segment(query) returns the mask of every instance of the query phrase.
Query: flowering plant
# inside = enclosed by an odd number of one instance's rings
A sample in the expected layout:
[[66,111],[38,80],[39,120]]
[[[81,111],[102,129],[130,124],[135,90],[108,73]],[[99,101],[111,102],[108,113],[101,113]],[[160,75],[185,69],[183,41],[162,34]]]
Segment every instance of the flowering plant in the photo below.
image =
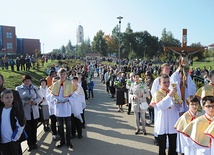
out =
[[31,98],[27,96],[26,92],[22,92],[24,93],[21,95],[25,96],[23,97],[25,101],[29,101]]
[[142,82],[136,82],[136,85],[139,85],[139,88],[143,89],[144,88],[143,84],[145,83]]
[[122,88],[122,83],[119,81],[115,81],[114,84],[115,88]]
[[130,79],[126,79],[126,84],[129,86],[131,86],[131,80]]

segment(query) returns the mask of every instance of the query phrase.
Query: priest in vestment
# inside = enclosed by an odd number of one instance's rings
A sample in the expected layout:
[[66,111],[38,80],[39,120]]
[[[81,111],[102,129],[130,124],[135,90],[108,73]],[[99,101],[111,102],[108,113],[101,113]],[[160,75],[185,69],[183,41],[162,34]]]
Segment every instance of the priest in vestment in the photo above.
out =
[[180,97],[183,101],[183,102],[182,106],[180,110],[180,114],[184,113],[184,112],[188,111],[188,108],[186,104],[186,100],[190,95],[194,95],[196,91],[196,85],[188,73],[186,75],[186,73],[188,69],[184,66],[179,66],[177,70],[172,74],[170,80],[171,84],[176,83],[177,83],[177,92]]

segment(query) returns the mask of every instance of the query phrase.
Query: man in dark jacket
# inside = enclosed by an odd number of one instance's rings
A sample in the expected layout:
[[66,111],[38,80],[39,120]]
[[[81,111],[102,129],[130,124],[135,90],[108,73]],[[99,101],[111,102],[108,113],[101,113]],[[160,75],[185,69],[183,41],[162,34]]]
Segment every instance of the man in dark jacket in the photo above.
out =
[[10,59],[9,63],[11,67],[11,70],[14,71],[14,69],[15,61],[12,59]]
[[20,58],[18,56],[16,59],[16,65],[17,71],[20,71]]
[[21,71],[24,70],[25,72],[25,59],[21,54],[20,63],[21,67]]

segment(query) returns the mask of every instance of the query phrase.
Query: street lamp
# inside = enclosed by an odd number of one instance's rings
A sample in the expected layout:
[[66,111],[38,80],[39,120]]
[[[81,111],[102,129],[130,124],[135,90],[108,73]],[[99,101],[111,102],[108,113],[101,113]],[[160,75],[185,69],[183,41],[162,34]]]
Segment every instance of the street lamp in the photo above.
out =
[[119,59],[119,70],[121,68],[121,64],[120,55],[120,40],[121,26],[121,19],[122,19],[124,18],[120,16],[116,18],[119,20],[119,51],[118,55]]
[[[130,48],[129,55],[128,56],[130,62],[131,56],[131,41],[130,43]],[[130,57],[129,58],[129,56],[130,56]]]
[[44,54],[44,42],[43,44],[43,56]]

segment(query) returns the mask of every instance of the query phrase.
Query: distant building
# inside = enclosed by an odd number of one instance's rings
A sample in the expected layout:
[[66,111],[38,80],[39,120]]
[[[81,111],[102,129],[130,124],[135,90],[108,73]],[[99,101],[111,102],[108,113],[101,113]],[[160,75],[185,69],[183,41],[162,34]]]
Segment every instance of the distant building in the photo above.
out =
[[20,54],[35,54],[35,50],[37,50],[42,51],[40,50],[41,48],[40,40],[38,39],[31,39],[21,38],[17,38],[17,53]]
[[17,46],[16,41],[16,36],[15,27],[11,26],[4,26],[0,25],[0,51],[2,54],[7,53],[16,54],[16,50]]
[[6,26],[0,25],[0,54],[4,55],[5,54],[15,54],[13,55],[20,54],[31,54],[35,53],[35,50],[37,50],[41,51],[40,39],[31,39],[21,38],[17,38],[16,34],[16,30],[15,27],[11,26]]
[[84,40],[84,33],[83,28],[80,24],[77,29],[76,35],[77,39],[77,45],[82,43]]

